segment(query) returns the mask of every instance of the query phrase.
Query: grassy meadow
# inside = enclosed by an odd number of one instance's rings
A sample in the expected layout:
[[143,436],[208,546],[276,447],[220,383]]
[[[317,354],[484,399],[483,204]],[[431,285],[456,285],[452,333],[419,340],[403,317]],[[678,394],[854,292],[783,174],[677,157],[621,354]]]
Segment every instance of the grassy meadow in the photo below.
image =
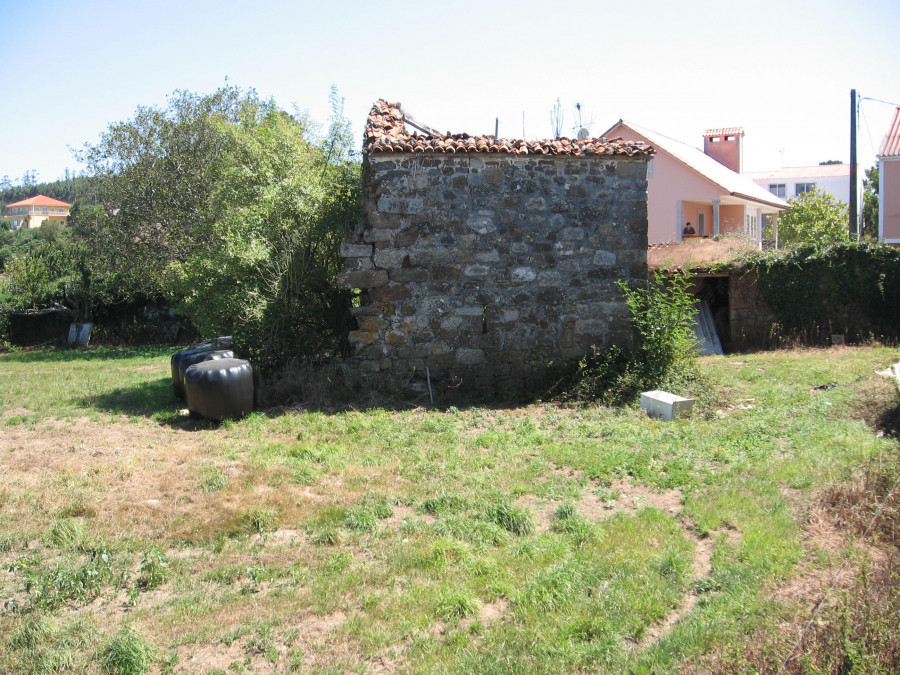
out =
[[[898,349],[869,346],[703,357],[700,364],[710,386],[690,418],[667,423],[647,418],[639,408],[567,407],[545,402],[523,406],[426,407],[410,405],[347,411],[285,410],[256,412],[244,420],[216,425],[190,419],[170,390],[169,357],[174,348],[25,352],[0,355],[0,673],[649,673],[777,672],[821,597],[828,593],[819,622],[854,621],[840,603],[897,556],[890,533],[876,527],[864,539],[858,526],[874,509],[853,490],[897,469],[896,386],[874,373],[900,360]],[[871,642],[896,638],[897,626],[877,626],[844,672],[886,672]],[[797,651],[786,672],[836,672],[810,642]]]

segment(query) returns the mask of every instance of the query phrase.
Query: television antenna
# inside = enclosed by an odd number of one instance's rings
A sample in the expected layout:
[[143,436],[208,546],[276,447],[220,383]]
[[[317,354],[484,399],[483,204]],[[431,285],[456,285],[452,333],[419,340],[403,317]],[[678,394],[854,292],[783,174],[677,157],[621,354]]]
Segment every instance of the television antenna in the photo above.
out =
[[590,137],[589,127],[594,123],[593,117],[585,123],[582,114],[582,106],[580,102],[576,102],[575,106],[577,112],[578,122],[576,126],[572,127],[572,129],[576,134],[577,140],[584,140]]

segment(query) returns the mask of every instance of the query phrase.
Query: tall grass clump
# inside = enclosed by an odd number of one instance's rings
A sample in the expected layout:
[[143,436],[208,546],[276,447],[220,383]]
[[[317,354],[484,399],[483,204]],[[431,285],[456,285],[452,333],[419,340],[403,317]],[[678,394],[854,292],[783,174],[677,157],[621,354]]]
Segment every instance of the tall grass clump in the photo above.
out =
[[617,346],[611,346],[581,359],[575,368],[560,380],[550,391],[551,397],[567,400],[594,400],[608,405],[632,402],[642,390],[667,388],[683,390],[699,377],[695,361],[696,340],[693,329],[696,305],[691,289],[692,277],[689,273],[656,271],[651,276],[646,288],[634,287],[623,281],[617,281],[628,307],[635,336],[634,350],[627,350]]
[[100,664],[102,671],[111,675],[139,675],[149,670],[153,662],[153,650],[150,644],[136,631],[130,627],[125,627],[112,637],[100,652]]

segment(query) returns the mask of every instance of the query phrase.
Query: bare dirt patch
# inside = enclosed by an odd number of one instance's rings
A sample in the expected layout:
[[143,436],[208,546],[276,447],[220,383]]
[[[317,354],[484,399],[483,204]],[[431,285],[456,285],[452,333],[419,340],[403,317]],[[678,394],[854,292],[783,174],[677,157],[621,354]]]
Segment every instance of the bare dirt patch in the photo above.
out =
[[651,507],[665,512],[670,515],[676,515],[681,512],[683,505],[683,493],[679,490],[665,490],[659,491],[649,486],[634,484],[628,481],[616,479],[608,486],[606,493],[613,498],[598,495],[596,491],[587,493],[580,501],[577,506],[580,513],[591,520],[600,520],[622,512],[633,513],[644,507]]

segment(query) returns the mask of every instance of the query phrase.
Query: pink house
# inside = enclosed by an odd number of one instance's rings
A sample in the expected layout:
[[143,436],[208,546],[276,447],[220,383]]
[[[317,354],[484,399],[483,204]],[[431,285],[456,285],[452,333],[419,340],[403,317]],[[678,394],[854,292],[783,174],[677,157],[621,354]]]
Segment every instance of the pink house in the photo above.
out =
[[879,242],[895,245],[900,245],[900,109],[898,107],[878,152],[879,180]]
[[650,244],[679,241],[687,237],[726,234],[742,234],[761,244],[766,223],[777,222],[777,213],[789,208],[789,204],[742,175],[742,148],[743,128],[708,129],[704,134],[704,151],[622,119],[602,135],[608,138],[620,137],[628,141],[642,141],[656,148],[656,154],[648,168],[648,239]]

